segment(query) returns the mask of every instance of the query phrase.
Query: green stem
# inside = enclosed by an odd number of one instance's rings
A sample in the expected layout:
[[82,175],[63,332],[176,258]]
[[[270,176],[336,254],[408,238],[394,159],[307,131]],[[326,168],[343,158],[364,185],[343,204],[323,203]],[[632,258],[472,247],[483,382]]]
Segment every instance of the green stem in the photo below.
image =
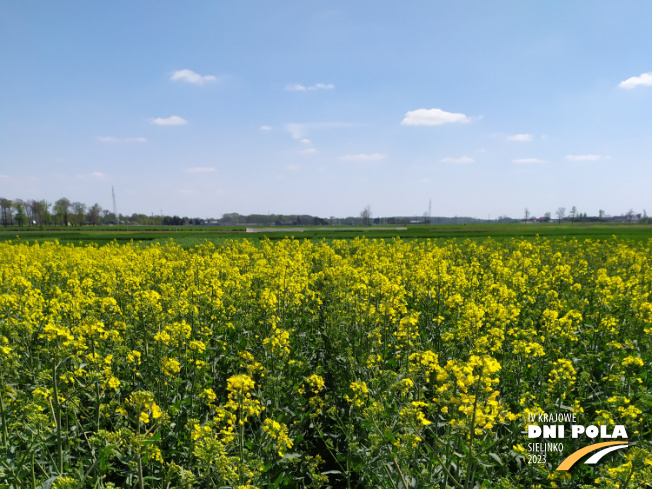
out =
[[58,389],[57,369],[56,356],[55,361],[53,365],[52,374],[53,379],[54,397],[55,424],[57,435],[57,442],[59,462],[59,471],[60,475],[63,475],[63,454],[61,432],[61,417],[59,400]]
[[36,485],[35,468],[34,470],[35,462],[35,454],[33,451],[31,458],[31,470],[32,484],[32,488],[35,489],[36,489]]
[[475,395],[472,418],[471,422],[469,438],[469,445],[466,468],[467,476],[464,487],[468,488],[472,487],[473,473],[472,467],[473,447],[473,443],[475,435],[475,424],[479,394],[482,379],[483,369],[481,369],[479,375],[478,386],[476,390]]
[[388,477],[388,478],[394,489],[397,489],[397,487],[392,478],[391,473],[388,468],[387,465],[383,464],[383,467],[387,473]]
[[4,399],[5,387],[4,383],[0,383],[0,415],[2,423],[3,429],[3,443],[5,448],[8,448],[8,433],[6,415],[4,404]]
[[463,487],[454,477],[450,472],[441,459],[437,453],[433,451],[433,453],[437,459],[441,467],[443,468],[447,475],[451,480],[456,487],[461,488]]
[[140,489],[144,489],[143,466],[142,468],[142,456],[139,452],[138,459],[138,471],[139,483]]
[[240,454],[239,473],[240,484],[244,484],[243,476],[244,468],[244,422],[239,418],[240,426],[240,437],[239,450]]
[[632,463],[632,466],[627,478],[624,482],[624,483],[621,489],[627,489],[629,483],[634,473],[634,463]]
[[140,489],[144,489],[144,479],[143,475],[142,456],[141,450],[142,446],[142,442],[140,439],[141,430],[140,427],[140,422],[138,422],[138,455],[137,453],[138,459],[138,476]]
[[393,461],[394,465],[396,468],[400,476],[403,483],[405,489],[408,489],[408,486],[403,474],[396,460],[396,458],[394,458]]

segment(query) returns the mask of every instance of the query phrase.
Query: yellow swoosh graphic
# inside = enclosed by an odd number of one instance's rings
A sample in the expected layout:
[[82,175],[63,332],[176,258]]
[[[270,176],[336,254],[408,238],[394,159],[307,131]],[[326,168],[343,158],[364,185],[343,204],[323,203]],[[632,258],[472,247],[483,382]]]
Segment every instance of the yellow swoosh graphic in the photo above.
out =
[[573,453],[568,457],[558,466],[556,470],[568,470],[581,458],[585,455],[591,452],[600,448],[619,444],[627,447],[627,442],[617,441],[612,442],[604,442],[591,445],[587,446]]

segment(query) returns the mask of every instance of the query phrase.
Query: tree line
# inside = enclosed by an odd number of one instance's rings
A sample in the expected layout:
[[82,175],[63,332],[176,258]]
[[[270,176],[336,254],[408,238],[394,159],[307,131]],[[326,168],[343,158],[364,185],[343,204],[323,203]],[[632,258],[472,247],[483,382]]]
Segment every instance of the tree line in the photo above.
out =
[[29,200],[0,198],[0,213],[3,226],[16,225],[20,226],[37,225],[62,225],[66,226],[88,224],[98,225],[101,221],[103,210],[100,205],[96,203],[90,207],[80,202],[72,202],[66,198],[62,198],[53,203],[49,203],[45,200]]
[[[505,216],[490,220],[467,217],[432,217],[426,213],[422,217],[416,216],[372,217],[371,208],[368,204],[359,215],[342,218],[331,217],[325,218],[304,214],[283,215],[279,214],[258,214],[242,215],[238,213],[224,213],[221,218],[209,219],[135,213],[131,215],[116,215],[107,209],[103,209],[98,203],[89,206],[81,202],[74,202],[64,197],[52,203],[45,200],[12,200],[0,197],[0,218],[3,226],[43,226],[47,225],[64,226],[103,225],[160,225],[169,226],[202,225],[240,226],[247,225],[278,226],[347,225],[364,225],[453,224],[466,224],[496,222],[506,223],[515,222],[549,222],[553,220],[553,214],[549,212],[538,218],[525,209],[524,219],[515,219]],[[639,215],[631,209],[625,215],[612,217],[608,215],[601,209],[597,217],[578,212],[574,205],[567,215],[565,206],[558,208],[554,213],[557,222],[567,221],[576,222],[627,222],[650,223],[652,219],[648,217],[645,210]]]
[[52,203],[45,200],[26,200],[18,199],[12,200],[0,197],[0,218],[3,226],[43,226],[47,225],[64,226],[101,225],[115,224],[144,225],[169,225],[202,224],[203,219],[172,216],[150,216],[135,213],[130,216],[116,215],[107,209],[103,209],[98,203],[90,205],[80,202],[74,202],[64,197]]

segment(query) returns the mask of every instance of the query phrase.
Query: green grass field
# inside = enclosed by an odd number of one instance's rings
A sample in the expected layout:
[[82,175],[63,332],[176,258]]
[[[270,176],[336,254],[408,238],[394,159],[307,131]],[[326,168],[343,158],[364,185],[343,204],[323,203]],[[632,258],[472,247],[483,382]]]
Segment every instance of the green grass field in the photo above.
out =
[[9,227],[0,229],[0,242],[17,241],[41,242],[58,240],[61,244],[105,244],[113,241],[122,242],[130,241],[147,243],[165,241],[171,238],[185,248],[206,242],[218,243],[232,239],[248,239],[254,241],[265,239],[276,240],[291,236],[300,239],[320,240],[347,239],[364,236],[371,239],[389,239],[397,237],[404,239],[448,239],[455,238],[476,240],[485,238],[500,239],[515,237],[533,238],[537,236],[564,239],[576,238],[581,239],[606,239],[614,236],[638,241],[652,239],[652,225],[626,224],[551,224],[491,224],[469,225],[412,225],[403,230],[345,226],[339,227],[324,226],[306,227],[289,230],[247,233],[245,227],[165,227],[161,226],[143,227],[95,227],[67,228],[59,227],[31,228]]

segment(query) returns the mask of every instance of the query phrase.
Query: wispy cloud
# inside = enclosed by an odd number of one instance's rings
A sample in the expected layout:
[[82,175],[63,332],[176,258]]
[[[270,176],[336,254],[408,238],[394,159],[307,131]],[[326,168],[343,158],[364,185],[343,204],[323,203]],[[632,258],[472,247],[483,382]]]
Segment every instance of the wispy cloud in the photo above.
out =
[[465,156],[461,156],[463,157],[456,157],[458,158],[450,157],[449,157],[441,159],[442,164],[443,163],[456,164],[469,164],[474,162],[475,160],[473,158]]
[[285,124],[284,129],[289,132],[292,138],[299,140],[307,138],[308,131],[319,130],[323,130],[340,128],[355,127],[359,125],[355,123],[335,122],[308,122],[306,123],[291,123]]
[[261,125],[259,129],[263,131],[271,131],[273,129],[272,127],[267,125],[263,125],[262,127]]
[[98,136],[97,140],[104,143],[143,143],[147,142],[147,139],[142,137],[124,138],[120,138],[108,136]]
[[205,75],[203,76],[191,70],[183,69],[174,72],[169,80],[176,81],[184,81],[190,83],[201,85],[208,82],[213,82],[217,80],[217,77],[212,75]]
[[339,158],[341,161],[354,162],[360,162],[364,163],[381,161],[386,159],[388,155],[381,153],[361,153],[357,154],[345,155]]
[[301,166],[297,164],[289,164],[285,166],[285,170],[295,172],[300,170],[301,168]]
[[77,178],[84,180],[107,180],[111,177],[109,175],[98,171],[87,174],[83,174],[77,175]]
[[632,77],[625,80],[620,83],[619,87],[627,89],[631,89],[640,86],[652,86],[652,73],[644,73],[639,76]]
[[531,134],[515,134],[517,135],[512,135],[507,137],[507,140],[511,141],[522,142],[528,142],[532,141],[533,137]]
[[437,108],[431,109],[419,109],[412,111],[408,111],[401,123],[402,125],[419,126],[436,126],[451,123],[466,123],[470,122],[471,118],[461,113],[455,113],[447,112]]
[[543,160],[536,158],[521,158],[519,159],[514,159],[513,162],[517,164],[538,164],[545,163],[545,160]]
[[307,86],[300,84],[296,83],[294,84],[289,84],[285,87],[287,91],[304,91],[327,90],[331,90],[335,88],[334,84],[317,83],[313,85]]
[[299,123],[290,123],[285,125],[285,128],[290,134],[293,139],[302,139],[305,137],[306,129],[306,125]]
[[307,148],[298,152],[301,154],[305,154],[307,155],[312,154],[316,154],[318,151],[314,148]]
[[306,144],[311,144],[311,140],[306,138],[304,138],[300,140],[301,143]]
[[178,116],[174,115],[167,118],[159,118],[151,119],[151,123],[157,125],[183,125],[187,124],[187,120],[186,120]]
[[593,154],[584,154],[582,155],[568,155],[565,157],[567,160],[574,161],[597,161],[602,159],[606,159],[606,157],[601,155]]
[[212,167],[192,167],[186,169],[186,172],[192,174],[204,174],[213,173],[217,171],[216,168]]

